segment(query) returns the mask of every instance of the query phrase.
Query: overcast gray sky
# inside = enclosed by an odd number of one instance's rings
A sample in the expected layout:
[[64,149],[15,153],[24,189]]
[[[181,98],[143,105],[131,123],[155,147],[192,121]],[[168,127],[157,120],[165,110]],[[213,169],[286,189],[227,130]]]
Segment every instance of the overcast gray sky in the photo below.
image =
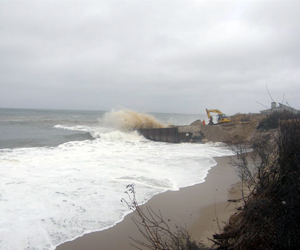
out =
[[0,0],[0,107],[109,110],[120,106],[142,112],[204,113],[204,108],[216,108],[230,115],[239,112],[257,112],[266,108],[256,102],[270,106],[271,99],[267,91],[266,84],[274,101],[288,103],[292,107],[300,109],[300,0],[281,0],[226,0],[220,1],[206,0],[37,0]]

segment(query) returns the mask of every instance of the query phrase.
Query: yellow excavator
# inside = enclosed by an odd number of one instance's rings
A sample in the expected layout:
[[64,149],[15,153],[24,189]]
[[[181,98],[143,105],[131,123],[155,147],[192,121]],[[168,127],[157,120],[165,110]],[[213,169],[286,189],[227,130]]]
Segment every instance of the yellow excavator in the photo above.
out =
[[213,123],[214,125],[213,118],[210,113],[217,113],[217,122],[218,124],[231,122],[231,119],[228,117],[223,113],[220,110],[216,109],[206,109],[206,112],[209,119],[209,125],[213,125]]

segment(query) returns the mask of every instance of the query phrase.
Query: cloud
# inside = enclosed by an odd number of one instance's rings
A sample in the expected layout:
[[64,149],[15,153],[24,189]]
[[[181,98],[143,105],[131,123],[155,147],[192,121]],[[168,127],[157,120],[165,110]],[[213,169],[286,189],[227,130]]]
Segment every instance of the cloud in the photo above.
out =
[[223,1],[169,0],[139,1],[135,0],[121,1],[111,0],[91,1],[54,1],[13,0],[0,2],[0,29],[1,34],[0,49],[0,107],[23,107],[96,109],[107,110],[119,106],[141,111],[203,113],[206,107],[224,109],[225,113],[246,112],[256,112],[264,108],[255,103],[258,101],[268,105],[270,100],[266,90],[266,83],[277,101],[281,101],[283,94],[292,106],[300,108],[298,101],[299,91],[299,25],[300,21],[297,12],[300,4],[296,1]]

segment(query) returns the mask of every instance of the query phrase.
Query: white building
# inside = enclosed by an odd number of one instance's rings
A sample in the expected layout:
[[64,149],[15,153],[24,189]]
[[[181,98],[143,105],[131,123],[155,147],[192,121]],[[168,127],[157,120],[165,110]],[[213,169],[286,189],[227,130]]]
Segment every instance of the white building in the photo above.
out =
[[269,109],[260,111],[262,115],[263,114],[268,115],[273,113],[276,112],[281,112],[285,111],[290,112],[294,114],[300,114],[300,111],[288,106],[281,103],[278,103],[278,106],[276,102],[271,102],[271,108]]

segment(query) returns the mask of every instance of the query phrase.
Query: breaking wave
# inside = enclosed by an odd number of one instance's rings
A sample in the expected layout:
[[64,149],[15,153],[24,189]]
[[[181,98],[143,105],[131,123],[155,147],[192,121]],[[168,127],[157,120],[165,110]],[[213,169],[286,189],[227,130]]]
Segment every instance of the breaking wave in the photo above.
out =
[[164,124],[160,123],[157,119],[152,116],[148,114],[140,113],[130,110],[124,109],[122,110],[114,111],[114,110],[108,113],[105,113],[103,119],[102,118],[103,125],[115,128],[116,129],[123,131],[127,131],[140,129],[147,128],[162,128],[166,127]]

